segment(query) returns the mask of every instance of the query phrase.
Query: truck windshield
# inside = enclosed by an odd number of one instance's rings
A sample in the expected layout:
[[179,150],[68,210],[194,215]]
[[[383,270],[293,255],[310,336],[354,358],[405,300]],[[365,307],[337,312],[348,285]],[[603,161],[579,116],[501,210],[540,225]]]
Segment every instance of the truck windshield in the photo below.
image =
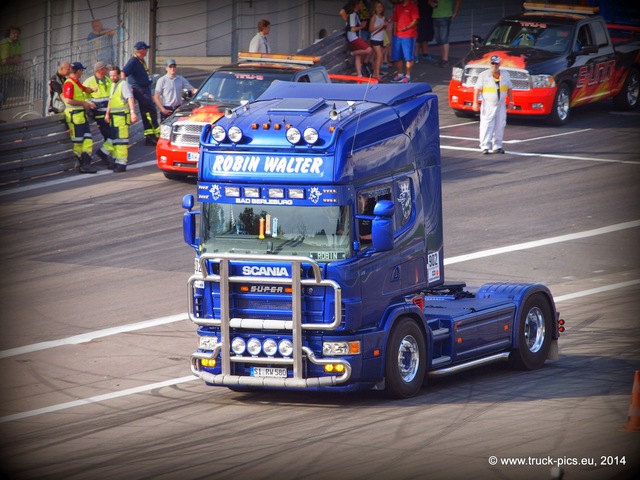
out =
[[201,210],[201,232],[203,253],[221,253],[278,254],[307,256],[322,261],[342,260],[351,256],[350,227],[351,223],[349,206],[326,206],[318,207],[296,206],[251,206],[236,204],[203,203]]
[[253,101],[259,97],[270,85],[275,79],[285,80],[289,80],[291,76],[286,74],[279,73],[221,72],[217,72],[210,76],[207,80],[200,88],[194,100],[205,103],[213,103],[234,106],[240,105],[243,100]]
[[563,52],[568,49],[570,42],[571,34],[571,30],[569,26],[526,22],[503,22],[496,27],[490,34],[485,43],[487,45],[494,45],[513,47],[531,47],[552,52]]

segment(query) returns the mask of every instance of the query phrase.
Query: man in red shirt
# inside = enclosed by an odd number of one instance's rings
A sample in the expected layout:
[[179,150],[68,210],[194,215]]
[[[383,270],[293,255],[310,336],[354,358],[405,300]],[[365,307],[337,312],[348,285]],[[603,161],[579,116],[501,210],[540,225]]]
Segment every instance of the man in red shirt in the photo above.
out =
[[[395,6],[392,17],[392,21],[394,28],[391,49],[391,60],[395,63],[397,74],[392,78],[391,82],[400,83],[407,83],[411,81],[411,74],[414,63],[414,54],[418,31],[417,27],[419,20],[419,10],[417,5],[411,0],[402,0]],[[404,69],[405,73],[403,73],[403,59],[404,61]]]
[[92,136],[86,110],[87,108],[96,109],[95,103],[88,101],[86,94],[96,91],[94,88],[84,86],[80,81],[83,71],[87,68],[79,62],[75,62],[71,64],[71,70],[63,86],[63,93],[62,97],[65,104],[65,119],[69,128],[74,153],[78,159],[79,165],[78,169],[79,173],[97,173],[97,169],[91,165],[91,158],[93,145]]

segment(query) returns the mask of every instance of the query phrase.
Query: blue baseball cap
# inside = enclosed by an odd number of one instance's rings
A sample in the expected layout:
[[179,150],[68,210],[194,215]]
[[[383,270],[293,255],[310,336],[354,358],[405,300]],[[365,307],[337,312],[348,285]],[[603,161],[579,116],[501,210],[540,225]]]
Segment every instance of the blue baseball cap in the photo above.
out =
[[134,46],[135,50],[148,49],[151,47],[143,41],[138,41]]
[[74,62],[70,64],[71,68],[71,69],[75,71],[82,70],[86,70],[86,67],[80,62]]

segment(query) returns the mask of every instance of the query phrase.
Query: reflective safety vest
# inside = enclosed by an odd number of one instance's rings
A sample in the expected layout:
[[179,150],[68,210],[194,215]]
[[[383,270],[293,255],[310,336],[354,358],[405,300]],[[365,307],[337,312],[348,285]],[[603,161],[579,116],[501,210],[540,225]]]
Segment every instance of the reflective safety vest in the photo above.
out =
[[[68,83],[71,83],[73,86],[73,100],[77,100],[83,102],[87,100],[85,92],[82,89],[78,84],[78,83],[69,78],[65,80],[63,87]],[[65,103],[65,111],[71,111],[84,110],[84,106],[80,105],[70,105]]]
[[112,114],[125,113],[129,113],[129,105],[128,100],[125,100],[122,95],[122,87],[126,80],[121,80],[116,84],[112,84],[110,99],[110,111]]
[[99,79],[94,75],[87,79],[83,84],[87,87],[96,88],[97,92],[92,92],[88,94],[89,99],[95,103],[100,111],[106,111],[110,93],[112,88],[112,83],[110,78],[106,77]]

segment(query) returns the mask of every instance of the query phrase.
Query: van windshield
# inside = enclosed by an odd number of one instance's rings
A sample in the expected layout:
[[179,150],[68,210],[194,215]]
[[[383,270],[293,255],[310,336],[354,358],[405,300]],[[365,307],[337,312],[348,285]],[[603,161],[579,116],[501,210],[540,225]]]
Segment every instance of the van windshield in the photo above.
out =
[[331,261],[347,259],[352,255],[350,236],[351,222],[349,206],[275,206],[269,205],[251,206],[239,204],[202,203],[201,208],[201,233],[203,253],[231,253],[296,255],[307,256],[320,261]]

